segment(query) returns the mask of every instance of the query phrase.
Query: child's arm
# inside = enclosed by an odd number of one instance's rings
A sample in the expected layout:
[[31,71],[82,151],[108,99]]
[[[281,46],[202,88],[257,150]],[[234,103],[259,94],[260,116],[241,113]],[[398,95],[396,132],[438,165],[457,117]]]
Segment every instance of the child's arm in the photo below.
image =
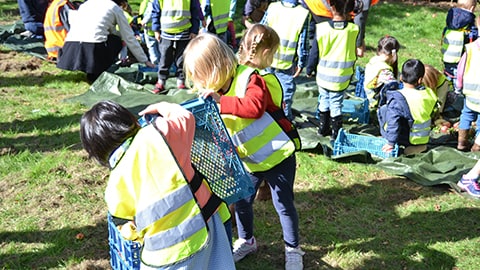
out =
[[266,91],[268,91],[265,80],[261,76],[257,74],[253,74],[250,78],[244,97],[240,97],[222,96],[220,99],[220,112],[223,114],[231,114],[239,117],[246,118],[252,118],[256,119],[262,117],[266,110]]
[[388,142],[382,147],[382,151],[386,152],[390,152],[393,148],[395,144],[399,141],[398,139],[400,132],[400,124],[401,126],[400,120],[403,114],[403,109],[400,103],[393,99],[389,101],[386,116],[386,124],[387,126],[385,132],[384,137]]

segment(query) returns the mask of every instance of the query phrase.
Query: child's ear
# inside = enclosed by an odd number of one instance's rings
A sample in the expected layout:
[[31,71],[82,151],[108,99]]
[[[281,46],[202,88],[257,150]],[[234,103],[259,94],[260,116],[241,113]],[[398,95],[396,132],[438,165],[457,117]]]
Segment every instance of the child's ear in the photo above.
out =
[[270,52],[271,54],[271,49],[265,49],[262,53],[262,55],[263,59],[264,59],[269,56]]
[[420,77],[417,82],[417,85],[421,85],[423,80],[423,77]]

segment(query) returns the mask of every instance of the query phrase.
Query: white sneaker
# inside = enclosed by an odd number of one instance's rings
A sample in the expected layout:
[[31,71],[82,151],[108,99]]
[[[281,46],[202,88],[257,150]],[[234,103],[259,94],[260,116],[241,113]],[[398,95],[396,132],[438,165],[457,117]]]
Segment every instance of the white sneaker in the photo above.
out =
[[248,244],[246,240],[247,239],[242,239],[240,238],[235,241],[233,249],[233,257],[235,262],[239,261],[249,254],[253,253],[257,251],[257,246],[256,241],[254,237],[253,238],[252,236],[253,240],[252,244]]
[[294,248],[286,246],[285,249],[285,269],[288,270],[303,270],[303,256],[306,252],[302,251],[300,247]]

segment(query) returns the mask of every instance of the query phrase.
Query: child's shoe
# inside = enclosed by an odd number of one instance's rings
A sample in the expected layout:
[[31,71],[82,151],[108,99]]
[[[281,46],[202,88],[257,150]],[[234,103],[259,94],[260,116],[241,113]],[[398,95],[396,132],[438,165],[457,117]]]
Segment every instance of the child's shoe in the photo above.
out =
[[155,88],[152,91],[153,94],[162,94],[166,92],[166,90],[164,85],[164,81],[162,80],[158,80],[159,81],[155,84]]
[[461,179],[457,182],[457,186],[463,191],[466,191],[468,186],[470,186],[472,182],[476,181],[476,179],[469,179],[464,176],[466,175],[463,175]]
[[471,181],[470,185],[467,186],[466,191],[468,194],[476,198],[480,198],[480,183],[479,185],[478,180],[471,180]]
[[302,251],[300,247],[294,248],[286,246],[285,249],[285,269],[288,270],[303,270],[303,256],[306,252]]
[[184,80],[180,79],[177,79],[177,88],[180,89],[186,89],[185,83]]
[[244,258],[246,256],[257,251],[257,246],[256,241],[254,237],[252,237],[251,242],[250,244],[246,239],[242,239],[240,238],[235,241],[233,249],[233,257],[235,262],[237,262]]

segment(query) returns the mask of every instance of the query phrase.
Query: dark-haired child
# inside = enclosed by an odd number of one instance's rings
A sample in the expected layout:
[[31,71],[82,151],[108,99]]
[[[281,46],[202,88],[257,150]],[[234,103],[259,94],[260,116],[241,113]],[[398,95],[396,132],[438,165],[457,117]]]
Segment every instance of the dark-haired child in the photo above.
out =
[[142,269],[235,269],[229,240],[223,223],[230,219],[230,213],[225,203],[213,193],[205,179],[192,165],[190,152],[195,132],[195,119],[192,113],[177,104],[163,102],[151,105],[138,114],[160,114],[151,124],[141,129],[137,121],[136,117],[120,104],[109,101],[103,101],[96,104],[82,116],[80,130],[81,139],[83,146],[90,156],[111,170],[105,194],[105,198],[109,213],[117,218],[134,221],[136,232],[143,241],[141,253]]
[[380,132],[387,142],[381,149],[385,152],[391,152],[396,144],[406,147],[413,145],[424,145],[428,143],[431,129],[431,120],[437,105],[437,97],[434,91],[427,87],[423,86],[422,82],[425,72],[425,66],[420,60],[414,59],[409,59],[402,66],[401,80],[403,83],[403,89],[386,91],[387,100],[386,104],[381,106],[378,111],[378,119],[380,126]]

